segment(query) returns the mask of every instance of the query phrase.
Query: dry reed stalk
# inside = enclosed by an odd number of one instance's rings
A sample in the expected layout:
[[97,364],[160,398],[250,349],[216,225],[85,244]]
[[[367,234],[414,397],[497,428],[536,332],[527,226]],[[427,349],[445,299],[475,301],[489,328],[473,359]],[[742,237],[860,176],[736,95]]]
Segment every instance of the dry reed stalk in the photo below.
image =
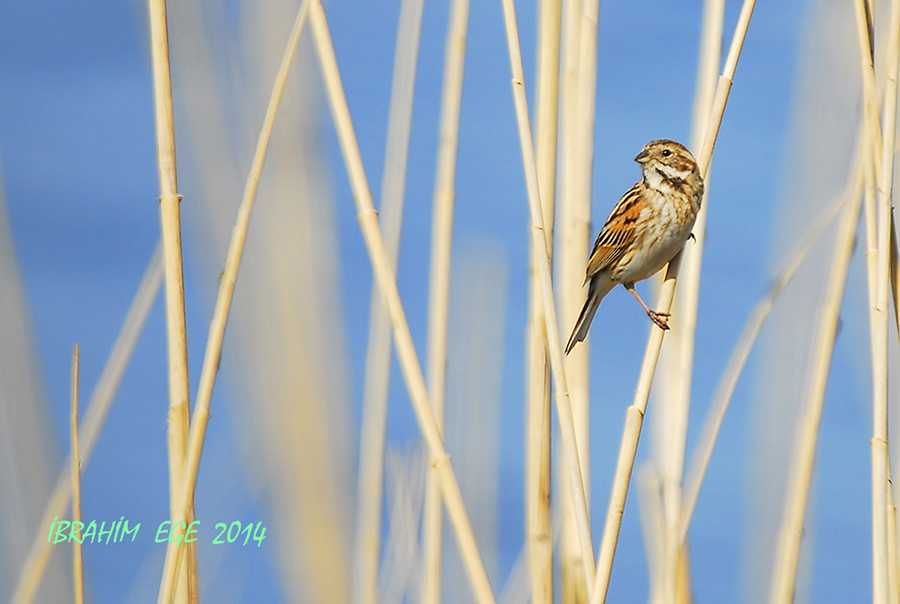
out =
[[[459,131],[470,0],[454,0],[451,4],[448,30],[445,46],[444,76],[439,129],[439,141],[433,202],[431,255],[426,362],[428,393],[438,429],[443,435],[446,391],[447,336],[449,300],[456,173],[459,137]],[[438,604],[441,593],[442,509],[438,479],[435,472],[429,471],[427,480],[423,527],[423,566],[422,603],[427,604]]]
[[[375,604],[378,600],[378,577],[381,552],[382,515],[384,485],[385,435],[391,364],[391,330],[390,319],[377,286],[373,286],[370,304],[369,334],[366,364],[360,444],[355,574],[353,601],[362,604]],[[391,98],[381,195],[380,219],[392,267],[396,270],[399,250],[416,71],[424,0],[405,0],[401,5],[396,44]]]
[[[591,228],[595,114],[597,78],[597,33],[599,13],[599,0],[583,0],[566,13],[566,32],[577,32],[565,48],[566,78],[563,89],[564,101],[563,128],[560,140],[560,196],[558,210],[556,282],[561,324],[566,329],[575,324],[585,297],[585,268],[592,237]],[[582,482],[584,486],[586,505],[590,508],[590,403],[589,346],[581,346],[564,357],[568,392],[571,403]],[[593,568],[586,568],[580,550],[576,513],[568,494],[571,490],[566,484],[567,476],[564,472],[560,477],[563,520],[561,554],[564,602],[586,601],[588,590],[587,584]]]
[[471,528],[456,478],[430,405],[425,382],[415,349],[393,271],[384,245],[342,84],[335,54],[323,7],[317,0],[310,8],[311,24],[320,61],[327,94],[356,205],[361,229],[377,281],[392,318],[396,350],[419,425],[432,456],[432,463],[439,476],[440,484],[448,514],[456,532],[461,552],[477,602],[495,601]]
[[[895,565],[889,565],[888,524],[896,526],[892,506],[888,506],[888,493],[890,478],[887,437],[888,323],[888,286],[890,266],[890,237],[891,227],[890,195],[893,165],[893,143],[897,93],[896,82],[897,60],[897,36],[892,30],[888,46],[889,54],[884,93],[885,133],[878,132],[878,107],[873,60],[873,25],[869,6],[862,1],[854,3],[860,49],[863,87],[865,136],[864,141],[868,162],[865,203],[866,215],[868,286],[870,305],[870,325],[873,369],[873,437],[871,441],[872,469],[872,497],[873,601],[883,603],[889,600],[889,576],[896,578]],[[894,2],[892,17],[893,25],[897,7]],[[890,156],[886,162],[884,154],[889,152]]]
[[[72,511],[72,523],[81,523],[81,494],[80,461],[78,434],[78,403],[79,381],[79,347],[76,343],[73,350],[71,373],[71,408],[70,413],[71,457]],[[81,542],[74,538],[73,547],[74,600],[76,604],[83,604],[84,597],[83,555]]]
[[[251,213],[276,115],[285,86],[288,73],[294,57],[302,28],[310,8],[310,0],[304,0],[300,7],[274,84],[236,221],[220,283],[202,367],[198,392],[189,438],[184,477],[177,508],[178,515],[173,517],[172,522],[183,521],[188,515],[188,507],[193,499],[202,448],[209,416],[209,409],[224,338],[224,333],[247,233]],[[167,545],[165,560],[158,597],[158,604],[168,604],[175,596],[174,582],[181,560],[181,550],[176,543],[170,541]]]
[[[177,191],[177,171],[166,9],[166,0],[150,0],[149,4],[159,182],[161,228],[165,276],[165,292],[169,388],[168,443],[170,485],[170,513],[173,526],[177,515],[178,496],[182,489],[182,475],[185,459],[190,418],[183,266],[181,239],[180,196]],[[181,587],[178,602],[196,602],[198,598],[195,549],[193,544],[185,544],[188,562],[180,573],[179,582]],[[192,521],[193,511],[188,510],[188,518]],[[192,500],[187,505],[193,507]]]
[[553,295],[550,267],[543,230],[543,219],[526,94],[524,84],[524,73],[514,4],[513,0],[502,0],[512,76],[512,88],[515,105],[532,227],[532,248],[535,253],[543,303],[552,372],[556,388],[556,399],[572,499],[574,503],[580,548],[588,580],[588,593],[590,593],[590,573],[593,569],[593,548],[590,529],[590,520],[577,447],[577,440],[566,378],[557,312]]
[[891,259],[890,263],[891,271],[891,290],[894,304],[895,314],[895,325],[898,331],[898,339],[900,339],[900,246],[898,246],[898,241],[895,221],[892,221],[891,228]]
[[896,602],[900,601],[900,583],[897,571],[898,567],[898,549],[896,508],[894,504],[894,497],[892,484],[889,480],[887,491],[888,506],[887,523],[887,534],[888,602]]
[[863,86],[863,132],[862,141],[865,158],[865,178],[864,199],[866,243],[867,281],[868,288],[871,355],[875,359],[876,329],[874,308],[876,303],[876,281],[878,254],[877,238],[876,191],[878,168],[875,158],[881,147],[880,121],[878,114],[874,68],[873,41],[873,24],[865,0],[854,2],[857,30],[861,59],[860,63]]
[[[82,469],[88,462],[132,353],[161,286],[163,275],[161,248],[157,247],[135,295],[122,327],[93,393],[81,428],[82,456],[80,464]],[[41,528],[36,534],[11,600],[12,604],[24,604],[32,602],[42,579],[52,551]],[[72,459],[68,459],[58,477],[53,491],[47,502],[39,527],[48,527],[55,517],[63,514],[72,492],[71,471]]]
[[[544,312],[540,295],[536,251],[530,248],[528,352],[526,454],[526,520],[527,558],[531,587],[531,599],[534,604],[551,604],[553,600],[553,540],[550,503],[551,475],[551,430],[550,377]],[[539,27],[536,116],[537,127],[535,152],[547,254],[552,254],[553,242],[554,200],[556,181],[559,92],[559,65],[561,22],[561,0],[541,0],[539,7]]]
[[[584,0],[567,0],[562,16],[562,38],[561,58],[563,74],[559,94],[560,112],[558,173],[559,203],[555,211],[557,222],[555,245],[558,252],[551,258],[555,263],[554,276],[560,308],[562,330],[572,325],[578,309],[571,309],[583,300],[584,269],[589,242],[582,241],[580,246],[567,245],[567,237],[589,234],[591,219],[590,202],[586,206],[577,188],[580,162],[577,155],[578,133],[578,100],[579,94],[581,17]],[[587,587],[574,505],[570,495],[571,487],[566,469],[567,459],[558,457],[559,472],[556,479],[559,502],[557,506],[561,517],[559,560],[562,604],[574,604],[585,600]],[[580,396],[576,396],[569,390],[576,436],[576,448],[580,459],[585,449],[586,435],[583,428],[589,424],[585,414],[584,395],[590,396],[582,381]],[[574,358],[564,358],[567,382],[570,370],[583,370],[588,366],[590,349],[588,345],[574,349]],[[576,295],[571,293],[572,287],[578,288]],[[586,473],[582,464],[582,482]]]
[[872,491],[873,603],[884,604],[888,601],[887,516],[889,512],[887,492],[889,484],[888,407],[888,358],[890,239],[892,216],[892,194],[898,94],[898,71],[900,67],[900,0],[894,0],[891,5],[884,88],[881,169],[878,180],[877,202],[877,236],[878,254],[876,288],[873,353],[873,436],[871,442],[872,452]]
[[[900,602],[900,550],[900,530],[898,530],[898,510],[895,504],[891,472],[889,467],[887,492],[889,501],[887,522],[888,526],[887,542],[888,546],[888,578],[889,602]],[[894,305],[895,317],[894,324],[900,339],[900,288],[900,263],[895,221],[892,218],[891,227],[890,270],[891,290]]]
[[842,301],[860,212],[861,200],[855,200],[843,210],[835,245],[831,271],[825,299],[821,307],[817,323],[818,329],[813,355],[811,378],[806,406],[798,431],[797,443],[787,484],[784,512],[778,538],[778,545],[769,600],[771,604],[788,604],[792,601],[804,521],[827,382]]
[[[596,574],[596,584],[591,600],[592,604],[605,602],[629,483],[650,389],[664,334],[663,330],[653,329],[650,334],[644,356],[633,403],[626,411],[626,417],[617,465],[610,497]],[[735,72],[756,0],[744,0],[722,73],[719,77],[705,136],[697,159],[700,172],[704,178],[708,175],[710,163]],[[656,308],[663,312],[669,312],[672,302],[682,254],[678,253],[669,264]]]
[[792,253],[787,256],[788,261],[779,272],[766,294],[755,306],[734,349],[714,395],[709,411],[700,432],[684,481],[682,496],[682,510],[679,529],[679,539],[683,542],[686,538],[704,479],[716,442],[718,434],[737,384],[745,365],[763,327],[780,294],[788,284],[816,242],[844,206],[858,198],[862,188],[864,163],[860,161],[856,169],[854,181],[843,194],[819,219],[809,230]]
[[560,76],[559,72],[562,7],[562,0],[542,0],[540,4],[539,27],[538,60],[536,79],[536,139],[535,154],[548,254],[552,253],[553,230],[557,164],[557,140],[559,113],[559,94]]

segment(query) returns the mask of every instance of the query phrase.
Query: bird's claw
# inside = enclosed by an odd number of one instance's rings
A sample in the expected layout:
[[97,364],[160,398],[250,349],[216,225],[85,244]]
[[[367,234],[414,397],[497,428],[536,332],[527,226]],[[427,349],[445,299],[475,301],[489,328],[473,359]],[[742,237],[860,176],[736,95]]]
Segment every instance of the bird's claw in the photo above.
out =
[[669,314],[671,313],[659,312],[651,310],[648,311],[648,315],[653,322],[662,330],[666,330],[670,329],[667,320],[671,315]]

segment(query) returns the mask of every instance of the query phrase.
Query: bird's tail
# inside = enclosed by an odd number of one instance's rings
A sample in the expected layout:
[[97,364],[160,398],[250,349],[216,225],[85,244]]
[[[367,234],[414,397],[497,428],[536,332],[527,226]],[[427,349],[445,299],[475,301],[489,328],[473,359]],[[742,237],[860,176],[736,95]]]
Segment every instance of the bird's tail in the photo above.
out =
[[598,275],[591,279],[587,298],[576,323],[565,349],[566,356],[577,343],[583,341],[586,337],[590,328],[592,321],[601,301],[614,285],[607,277]]

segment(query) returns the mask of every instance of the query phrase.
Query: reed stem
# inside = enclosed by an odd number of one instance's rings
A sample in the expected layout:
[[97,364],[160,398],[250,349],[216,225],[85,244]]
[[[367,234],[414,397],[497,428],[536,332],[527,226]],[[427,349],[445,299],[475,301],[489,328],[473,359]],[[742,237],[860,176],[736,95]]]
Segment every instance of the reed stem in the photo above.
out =
[[[191,424],[183,481],[173,522],[183,522],[189,518],[209,415],[209,409],[220,360],[226,325],[245,243],[250,217],[275,120],[302,29],[308,14],[311,0],[304,0],[300,7],[274,84],[236,221],[222,274],[202,367],[196,404]],[[172,601],[176,591],[174,581],[179,569],[183,549],[170,540],[168,544],[158,598],[158,604],[166,604]]]
[[[79,345],[76,343],[73,349],[71,375],[71,409],[70,414],[71,456],[72,511],[72,523],[82,524],[81,505],[81,492],[80,459],[78,436],[78,404],[79,382]],[[84,604],[83,553],[81,543],[76,537],[73,541],[73,551],[74,600],[76,604]]]
[[[160,199],[161,228],[165,276],[165,291],[169,387],[168,442],[170,485],[170,516],[174,526],[177,516],[178,496],[182,489],[182,475],[186,452],[190,418],[183,266],[181,238],[180,209],[181,196],[177,193],[177,178],[174,124],[166,8],[166,0],[149,0],[150,22]],[[193,544],[187,544],[187,559],[179,578],[181,596],[179,602],[197,602],[196,562]],[[192,508],[192,501],[186,505]]]
[[[550,379],[544,310],[541,298],[536,255],[532,240],[530,247],[528,352],[526,454],[526,529],[528,570],[531,582],[531,595],[533,604],[553,604],[553,540],[550,505],[551,475],[551,428]],[[561,22],[561,0],[542,0],[540,4],[537,81],[537,126],[535,156],[539,183],[546,250],[549,255],[553,248],[554,199],[557,163],[557,140],[559,97],[559,65]]]
[[[445,411],[448,313],[449,306],[453,223],[456,193],[455,189],[460,119],[470,0],[454,0],[450,6],[450,20],[445,46],[444,78],[439,131],[439,141],[433,203],[427,350],[427,379],[429,396],[438,428],[443,436]],[[440,601],[441,577],[442,527],[443,522],[440,492],[436,474],[432,471],[427,476],[425,505],[423,521],[423,556],[424,574],[422,588],[422,604],[436,604]]]
[[[599,0],[582,0],[566,11],[566,25],[565,81],[562,89],[563,101],[562,130],[560,138],[560,185],[558,209],[559,217],[555,282],[557,289],[561,325],[566,329],[575,324],[585,297],[585,268],[592,235],[591,228],[597,74],[597,35],[599,12]],[[584,488],[586,505],[590,510],[590,398],[589,345],[578,347],[564,357],[565,371],[574,424],[576,443]],[[578,515],[569,496],[568,475],[562,472],[559,481],[561,487],[560,507],[563,517],[560,554],[563,586],[563,602],[584,602],[589,591],[587,578],[593,570],[585,568],[578,530]]]

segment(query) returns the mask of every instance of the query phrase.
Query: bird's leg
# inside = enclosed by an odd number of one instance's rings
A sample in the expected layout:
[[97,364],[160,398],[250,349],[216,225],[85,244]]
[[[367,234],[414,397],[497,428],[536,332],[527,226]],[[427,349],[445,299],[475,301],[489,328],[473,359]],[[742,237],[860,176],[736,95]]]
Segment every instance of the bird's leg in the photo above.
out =
[[670,315],[669,313],[659,312],[650,309],[641,298],[634,288],[634,283],[625,283],[624,286],[636,299],[645,311],[649,317],[661,330],[669,330],[667,319]]

